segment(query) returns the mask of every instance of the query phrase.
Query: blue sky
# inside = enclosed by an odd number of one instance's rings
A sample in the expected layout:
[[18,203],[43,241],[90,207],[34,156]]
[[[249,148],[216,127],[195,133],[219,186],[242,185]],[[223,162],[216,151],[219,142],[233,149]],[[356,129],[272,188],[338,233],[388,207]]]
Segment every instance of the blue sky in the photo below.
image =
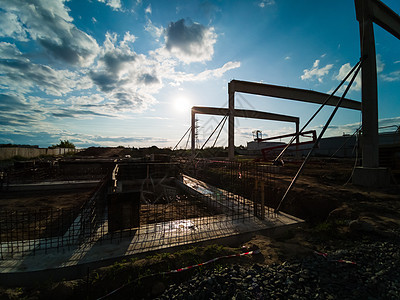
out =
[[[79,147],[98,146],[144,146],[173,147],[190,126],[190,106],[204,106],[227,107],[227,85],[233,79],[261,82],[327,92],[335,88],[346,73],[360,58],[359,33],[353,0],[320,1],[316,0],[195,1],[95,0],[1,0],[0,5],[0,143],[30,144],[46,147],[66,138]],[[400,124],[400,41],[375,25],[379,98],[379,117],[381,126]],[[312,104],[241,94],[236,97],[236,107],[297,116],[303,125],[318,107]],[[244,145],[252,138],[252,130],[262,130],[265,137],[294,132],[293,125],[280,122],[236,118],[235,145]],[[340,109],[326,135],[352,134],[359,125],[360,112]],[[199,141],[206,139],[221,117],[199,116]],[[310,129],[320,130],[333,108],[327,108],[310,124]],[[361,100],[359,78],[348,94],[348,98]],[[385,4],[400,14],[400,0],[383,0]],[[217,145],[227,145],[227,135],[223,133]]]

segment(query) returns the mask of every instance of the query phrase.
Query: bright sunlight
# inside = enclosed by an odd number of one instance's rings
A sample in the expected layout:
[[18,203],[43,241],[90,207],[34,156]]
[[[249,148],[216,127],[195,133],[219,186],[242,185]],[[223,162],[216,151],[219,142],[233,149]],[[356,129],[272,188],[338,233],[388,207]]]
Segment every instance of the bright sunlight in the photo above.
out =
[[179,96],[173,100],[174,107],[175,111],[176,111],[183,114],[185,113],[189,113],[192,105],[191,106],[191,102],[185,97]]

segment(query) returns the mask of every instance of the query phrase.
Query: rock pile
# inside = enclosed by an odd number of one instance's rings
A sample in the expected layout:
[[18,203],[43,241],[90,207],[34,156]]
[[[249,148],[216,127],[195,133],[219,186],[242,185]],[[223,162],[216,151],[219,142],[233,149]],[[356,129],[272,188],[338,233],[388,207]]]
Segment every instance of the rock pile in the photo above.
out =
[[226,267],[219,267],[199,272],[185,282],[169,286],[158,299],[400,299],[400,254],[399,241],[380,241],[364,240],[357,243],[353,246],[345,249],[329,252],[326,257],[316,254],[301,260],[265,266],[257,264],[248,267],[237,265]]

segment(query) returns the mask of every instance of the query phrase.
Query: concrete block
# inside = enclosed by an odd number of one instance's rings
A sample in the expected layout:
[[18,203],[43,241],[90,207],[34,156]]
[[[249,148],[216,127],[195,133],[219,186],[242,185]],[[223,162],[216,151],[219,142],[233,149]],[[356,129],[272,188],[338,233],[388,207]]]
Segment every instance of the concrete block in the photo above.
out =
[[354,171],[352,182],[353,184],[368,187],[384,187],[390,185],[390,174],[388,168],[375,168],[357,167]]
[[140,225],[140,191],[129,191],[129,192],[109,194],[108,197],[108,228],[109,232],[112,232],[141,226]]

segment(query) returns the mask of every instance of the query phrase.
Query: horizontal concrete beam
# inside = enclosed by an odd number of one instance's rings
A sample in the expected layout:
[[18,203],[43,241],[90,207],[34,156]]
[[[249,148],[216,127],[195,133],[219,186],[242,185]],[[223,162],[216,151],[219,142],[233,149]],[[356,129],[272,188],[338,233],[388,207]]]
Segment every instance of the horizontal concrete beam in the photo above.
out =
[[[252,110],[234,109],[234,116],[237,117],[248,118],[259,119],[270,120],[299,123],[299,118],[290,116],[272,113],[263,112]],[[203,107],[195,106],[192,109],[192,114],[222,115],[223,116],[228,115],[229,109],[227,108]]]
[[364,20],[369,19],[399,39],[400,39],[400,16],[379,0],[355,0],[356,14],[356,18],[361,24]]
[[[229,84],[229,93],[239,92],[272,97],[284,99],[289,100],[295,100],[305,102],[320,104],[324,103],[328,96],[327,94],[314,91],[301,89],[267,84],[251,82],[236,80],[232,80]],[[357,110],[361,110],[361,102],[360,102],[344,98],[341,106],[345,108]],[[336,106],[340,98],[335,96],[333,96],[327,104],[331,106]]]

